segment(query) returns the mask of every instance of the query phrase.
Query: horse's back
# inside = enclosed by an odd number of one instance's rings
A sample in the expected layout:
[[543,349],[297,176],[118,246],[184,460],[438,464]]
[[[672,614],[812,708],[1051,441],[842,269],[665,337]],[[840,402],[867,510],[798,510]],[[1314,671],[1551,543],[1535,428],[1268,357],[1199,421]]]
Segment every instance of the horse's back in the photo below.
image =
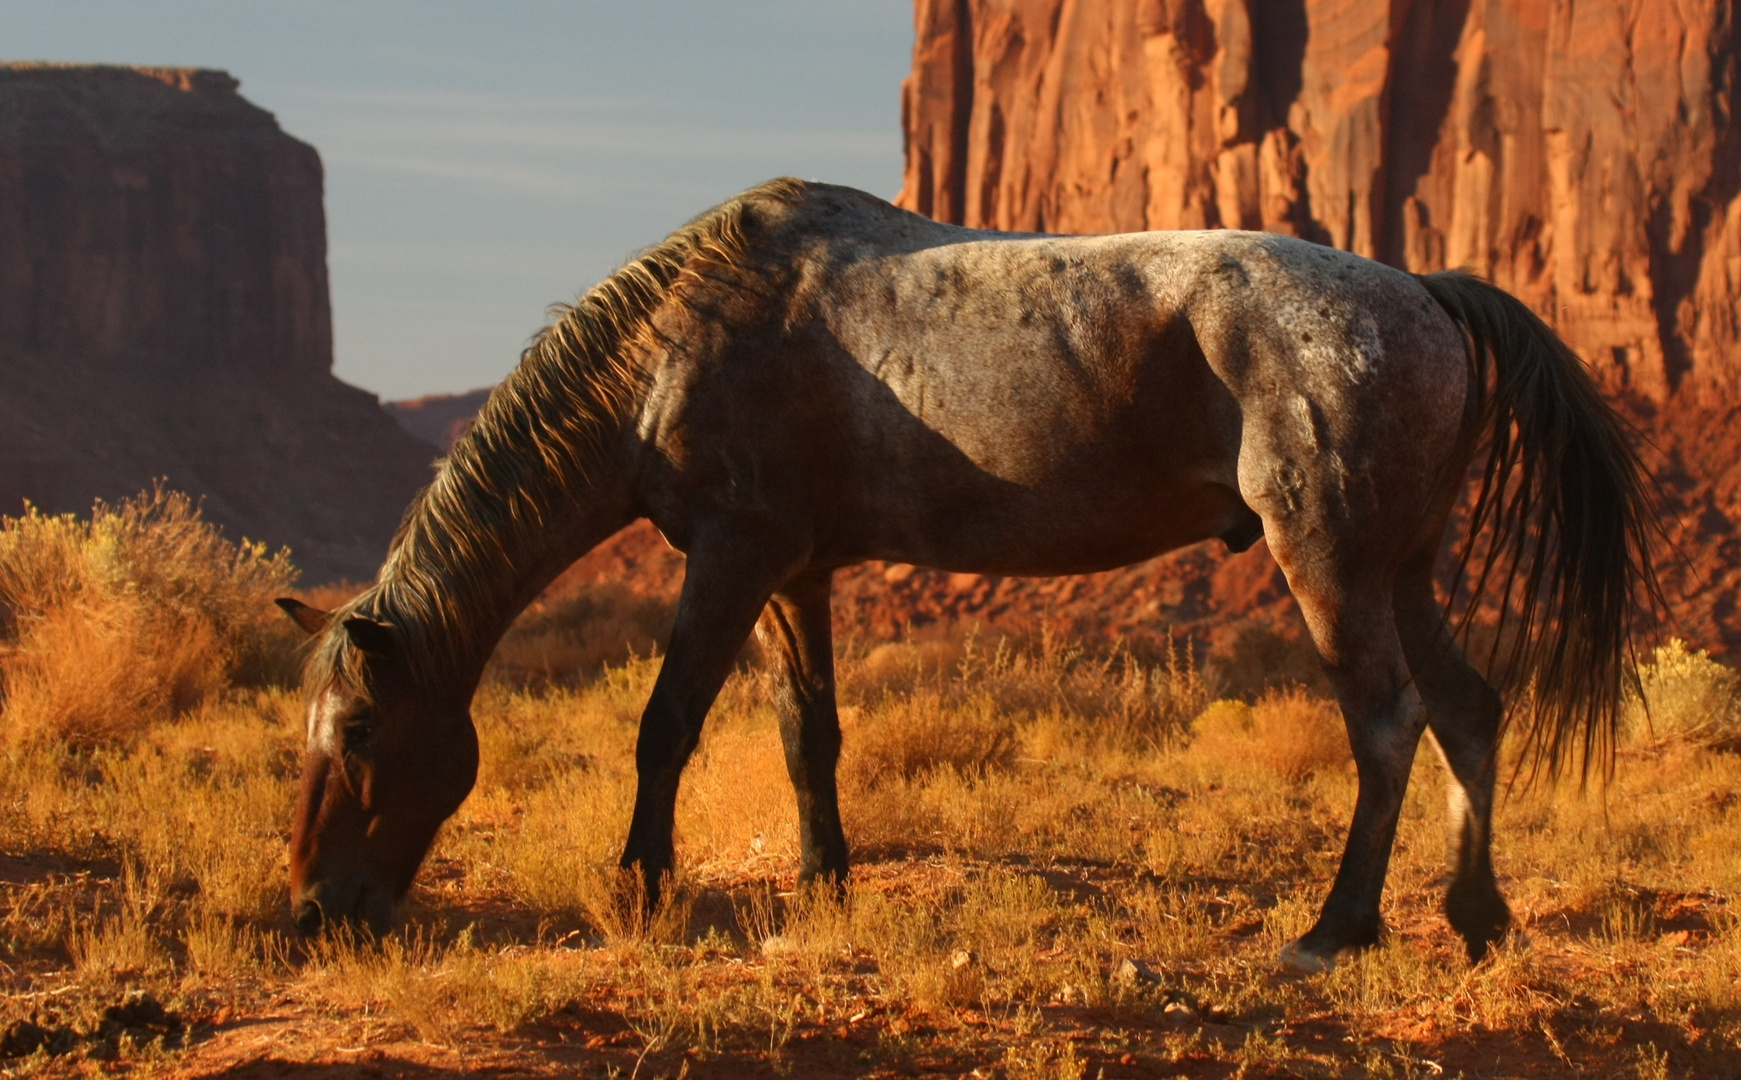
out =
[[1130,378],[1135,365],[1154,361],[1141,346],[1185,322],[1219,380],[1237,397],[1271,391],[1277,378],[1331,395],[1353,397],[1417,377],[1441,390],[1439,403],[1455,414],[1461,407],[1463,336],[1413,275],[1348,252],[1282,235],[1234,230],[1183,230],[1088,236],[1002,233],[937,223],[850,188],[809,183],[795,226],[817,242],[805,257],[825,265],[830,320],[850,336],[883,338],[896,329],[952,346],[950,353],[976,354],[983,369],[997,376],[1011,352],[1040,354],[1049,363],[1067,354],[1108,378]]

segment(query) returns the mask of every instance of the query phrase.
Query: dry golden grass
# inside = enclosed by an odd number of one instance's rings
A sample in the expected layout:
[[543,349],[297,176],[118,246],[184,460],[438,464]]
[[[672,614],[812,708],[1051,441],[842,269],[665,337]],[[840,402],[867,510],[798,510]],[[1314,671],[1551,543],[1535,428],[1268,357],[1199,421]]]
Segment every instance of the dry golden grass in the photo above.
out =
[[284,846],[302,734],[291,691],[223,685],[181,709],[140,713],[122,740],[9,740],[0,757],[0,1036],[34,1022],[45,1048],[0,1063],[13,1074],[139,1072],[483,1070],[502,1075],[690,1075],[1118,1077],[1732,1076],[1741,1064],[1741,761],[1692,721],[1664,730],[1671,700],[1734,709],[1733,676],[1665,653],[1645,677],[1655,727],[1636,731],[1609,790],[1513,790],[1499,814],[1498,866],[1523,934],[1473,969],[1441,917],[1444,785],[1423,753],[1403,816],[1387,899],[1388,941],[1324,977],[1285,976],[1274,963],[1281,944],[1307,927],[1333,873],[1355,789],[1333,707],[1298,691],[1212,706],[1184,655],[1155,669],[1126,656],[1090,657],[1045,636],[1023,648],[980,634],[845,653],[840,678],[847,727],[842,808],[858,861],[848,900],[794,889],[797,829],[765,676],[746,668],[724,690],[682,789],[676,895],[649,927],[625,917],[626,886],[614,866],[632,802],[634,725],[658,664],[634,658],[579,686],[487,685],[474,706],[484,752],[478,789],[443,831],[391,939],[298,941],[284,913]]

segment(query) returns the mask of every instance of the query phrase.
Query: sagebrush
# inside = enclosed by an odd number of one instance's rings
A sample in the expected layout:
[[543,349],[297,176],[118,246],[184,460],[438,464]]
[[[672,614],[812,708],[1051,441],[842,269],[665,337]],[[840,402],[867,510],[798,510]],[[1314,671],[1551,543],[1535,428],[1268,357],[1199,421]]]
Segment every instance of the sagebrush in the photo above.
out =
[[187,496],[160,488],[114,506],[99,502],[88,517],[44,514],[30,507],[22,517],[0,519],[0,647],[4,647],[4,731],[9,740],[46,740],[80,748],[125,742],[156,722],[187,713],[228,688],[286,684],[295,677],[295,641],[269,604],[292,587],[296,573],[285,552],[269,552],[262,543],[228,541]]

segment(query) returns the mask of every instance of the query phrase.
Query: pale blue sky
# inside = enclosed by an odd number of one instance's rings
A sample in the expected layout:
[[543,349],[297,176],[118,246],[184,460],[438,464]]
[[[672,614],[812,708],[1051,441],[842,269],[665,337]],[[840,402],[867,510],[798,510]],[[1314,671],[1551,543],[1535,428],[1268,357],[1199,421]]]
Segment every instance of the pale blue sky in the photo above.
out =
[[471,389],[504,376],[551,301],[571,299],[635,251],[736,190],[782,173],[846,183],[892,198],[900,184],[899,82],[911,63],[912,19],[910,0],[493,0],[0,0],[0,58],[195,65],[226,69],[242,81],[242,93],[320,151],[324,163],[338,375],[387,398]]

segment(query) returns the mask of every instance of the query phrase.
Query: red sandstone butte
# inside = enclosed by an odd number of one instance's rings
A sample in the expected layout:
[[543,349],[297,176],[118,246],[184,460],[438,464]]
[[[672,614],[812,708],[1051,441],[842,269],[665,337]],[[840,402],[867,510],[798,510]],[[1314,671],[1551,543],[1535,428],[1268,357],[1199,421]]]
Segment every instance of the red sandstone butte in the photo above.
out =
[[220,71],[8,63],[0,66],[0,512],[17,514],[25,499],[48,511],[88,512],[93,498],[121,499],[158,479],[202,498],[206,514],[235,536],[288,545],[311,580],[372,577],[405,504],[428,476],[432,450],[400,429],[372,396],[333,378],[321,161],[313,148],[282,132],[272,115],[241,98],[236,80]]
[[[1741,310],[1741,133],[1737,132],[1736,32],[1728,0],[1577,0],[917,0],[914,66],[902,89],[907,168],[901,204],[942,220],[985,228],[1083,233],[1205,227],[1264,229],[1328,243],[1417,272],[1467,266],[1525,299],[1570,341],[1646,430],[1651,461],[1665,487],[1664,525],[1681,550],[1664,552],[1673,630],[1718,652],[1741,646],[1735,591],[1741,583]],[[1225,559],[1208,550],[1190,556],[1250,584],[1265,577],[1261,553]],[[1280,595],[1272,583],[1248,592],[1255,604]],[[1116,591],[1103,598],[1114,611],[1132,603]],[[1149,565],[1166,578],[1177,560]]]

